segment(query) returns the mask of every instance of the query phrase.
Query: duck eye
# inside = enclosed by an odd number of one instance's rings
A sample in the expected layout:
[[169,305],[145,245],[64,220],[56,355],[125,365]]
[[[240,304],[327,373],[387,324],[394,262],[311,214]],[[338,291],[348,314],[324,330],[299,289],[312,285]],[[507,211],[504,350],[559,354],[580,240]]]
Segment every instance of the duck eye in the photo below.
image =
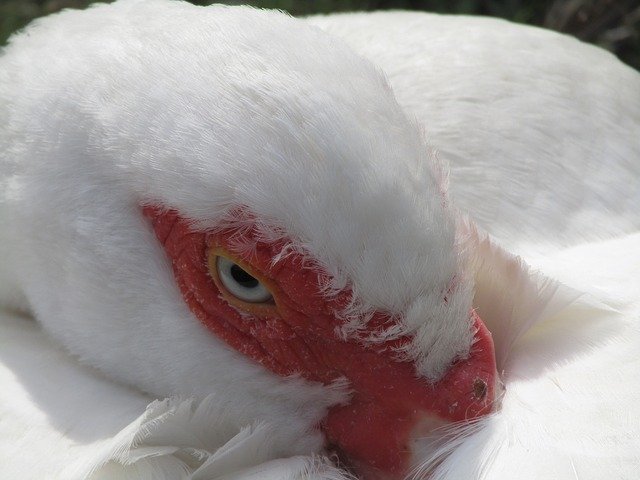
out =
[[232,295],[243,301],[251,303],[266,303],[273,299],[271,292],[258,280],[243,269],[240,266],[229,259],[219,255],[216,259],[216,267],[219,279],[222,284],[228,291]]

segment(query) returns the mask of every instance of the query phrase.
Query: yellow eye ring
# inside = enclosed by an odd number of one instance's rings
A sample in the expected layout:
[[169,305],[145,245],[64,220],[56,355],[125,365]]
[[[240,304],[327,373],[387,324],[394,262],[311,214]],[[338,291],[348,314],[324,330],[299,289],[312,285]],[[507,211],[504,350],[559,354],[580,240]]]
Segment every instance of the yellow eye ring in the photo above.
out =
[[246,262],[238,258],[221,247],[214,247],[209,250],[208,257],[208,268],[210,276],[227,302],[239,310],[250,314],[262,316],[267,315],[271,316],[279,314],[273,292],[278,288],[271,280],[256,272],[254,268]]

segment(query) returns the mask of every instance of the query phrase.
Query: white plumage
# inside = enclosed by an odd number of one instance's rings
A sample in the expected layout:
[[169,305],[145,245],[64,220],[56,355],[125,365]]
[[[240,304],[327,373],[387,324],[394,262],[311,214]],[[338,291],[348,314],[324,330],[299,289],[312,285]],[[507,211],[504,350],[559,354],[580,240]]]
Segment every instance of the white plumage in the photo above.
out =
[[637,178],[640,149],[638,118],[640,82],[637,72],[617,61],[610,53],[561,34],[489,18],[396,12],[311,17],[311,22],[346,40],[354,49],[379,65],[388,77],[400,104],[424,125],[427,138],[451,166],[451,189],[455,202],[511,251],[529,256],[636,231],[640,227],[637,207],[640,203],[640,189]]
[[[271,223],[265,233],[277,238],[285,230],[331,274],[330,291],[353,285],[357,300],[346,316],[351,319],[373,307],[403,313],[407,330],[420,331],[425,345],[439,340],[433,354],[418,345],[411,351],[423,375],[437,377],[450,361],[469,347],[468,325],[461,321],[475,277],[474,305],[494,335],[499,370],[506,388],[499,411],[458,430],[438,432],[417,443],[415,467],[437,479],[635,478],[640,467],[640,298],[640,214],[640,76],[605,52],[554,33],[493,20],[404,13],[357,14],[290,20],[280,14],[222,7],[199,8],[168,1],[122,1],[83,12],[69,12],[41,21],[16,38],[0,58],[0,242],[0,299],[11,308],[29,306],[48,333],[31,321],[8,312],[2,314],[0,350],[0,471],[3,478],[261,478],[343,478],[347,475],[322,454],[322,437],[313,428],[330,405],[345,400],[344,385],[325,386],[272,375],[203,332],[181,299],[163,253],[138,212],[140,200],[162,201],[209,227],[238,202]],[[441,161],[451,163],[452,200],[505,248],[524,257],[534,270],[502,249],[443,201],[444,179],[418,131],[421,125]],[[466,285],[445,312],[450,320],[425,322],[440,284],[455,275]],[[231,52],[215,42],[217,31],[243,49]],[[372,64],[355,54],[337,36],[384,71],[393,91]],[[326,36],[304,23],[316,24],[336,37]],[[151,404],[152,400],[173,394],[183,396]],[[152,394],[141,393],[113,381],[125,382]],[[287,86],[281,92],[264,90],[269,85]]]

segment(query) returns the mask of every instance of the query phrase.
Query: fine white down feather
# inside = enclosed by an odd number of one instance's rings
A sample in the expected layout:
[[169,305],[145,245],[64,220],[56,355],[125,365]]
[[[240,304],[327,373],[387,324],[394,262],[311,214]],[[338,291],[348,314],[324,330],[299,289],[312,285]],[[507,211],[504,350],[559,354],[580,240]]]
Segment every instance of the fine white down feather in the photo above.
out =
[[[506,389],[498,412],[473,424],[451,429],[436,440],[440,448],[416,471],[431,471],[430,480],[450,480],[461,478],[496,480],[515,478],[534,480],[546,478],[592,480],[605,478],[634,479],[640,466],[640,409],[638,402],[640,364],[637,353],[640,349],[640,301],[637,294],[640,289],[640,234],[636,233],[603,242],[593,242],[558,252],[537,266],[557,279],[553,282],[538,273],[527,273],[520,261],[482,240],[478,254],[489,262],[479,276],[501,278],[498,282],[479,283],[478,309],[489,313],[496,303],[484,305],[485,300],[498,301],[500,313],[509,313],[510,323],[519,318],[528,326],[519,333],[514,329],[508,353],[502,356],[499,366]],[[501,288],[490,296],[490,284],[517,285],[515,290]],[[532,302],[535,285],[542,286],[536,301]],[[540,312],[532,317],[522,304]]]
[[451,166],[451,195],[455,204],[467,212],[505,247],[530,259],[585,242],[602,240],[640,230],[640,185],[640,75],[606,51],[555,32],[491,18],[404,12],[378,12],[310,17],[308,22],[344,39],[353,49],[382,67],[402,108],[424,125],[428,141]]
[[[500,412],[475,424],[422,440],[431,457],[415,458],[419,471],[430,471],[438,479],[634,478],[640,466],[637,353],[640,346],[640,237],[631,234],[606,242],[592,240],[638,229],[638,216],[623,201],[639,193],[636,136],[621,138],[614,119],[628,131],[638,131],[638,107],[598,90],[620,92],[620,98],[632,98],[640,79],[610,56],[562,37],[504,23],[415,15],[415,30],[404,26],[415,46],[400,44],[389,57],[407,57],[398,71],[380,60],[401,105],[427,126],[428,137],[444,159],[451,160],[454,196],[504,245],[525,254],[541,274],[492,243],[467,222],[459,221],[459,241],[469,254],[477,283],[474,303],[495,335],[500,369],[506,386]],[[293,381],[277,382],[215,343],[203,341],[191,354],[223,366],[234,365],[233,372],[217,372],[216,388],[225,385],[225,398],[173,399],[152,404],[139,416],[151,398],[114,384],[60,350],[30,321],[2,312],[0,327],[0,462],[9,478],[347,478],[323,458],[313,456],[321,441],[308,433],[326,405],[343,399],[339,387],[329,399],[325,390]],[[77,305],[63,313],[79,319],[63,333],[60,299],[48,292],[64,273],[78,276],[77,282],[57,287],[59,295],[87,291],[81,258],[96,268],[95,285],[101,285],[104,298],[121,298],[150,315],[163,327],[175,314],[190,325],[163,343],[161,330],[136,339],[141,371],[111,375],[148,389],[179,391],[182,385],[173,378],[185,373],[167,360],[154,364],[142,354],[186,356],[170,344],[200,331],[189,321],[152,234],[121,239],[121,229],[141,230],[134,200],[118,207],[124,176],[132,173],[119,163],[123,177],[102,182],[77,170],[74,161],[51,177],[52,171],[40,170],[36,183],[44,198],[21,198],[35,204],[22,214],[29,216],[59,194],[58,218],[30,217],[38,228],[17,227],[21,239],[7,238],[7,230],[0,231],[1,242],[15,248],[0,251],[0,266],[14,265],[20,248],[28,272],[40,267],[36,260],[47,263],[55,282],[43,281],[32,287],[31,295],[48,295],[47,308],[36,309],[36,316],[61,315],[59,323],[48,329],[78,345],[83,361],[91,360],[109,371],[109,356],[131,355],[121,346],[126,345],[127,312],[114,305],[116,331],[82,330],[94,307],[80,296]],[[87,134],[59,119],[60,134],[38,145],[13,144],[2,154],[3,198],[13,201],[21,191],[12,154],[59,151],[73,159],[76,148],[64,148],[64,138],[85,142]],[[118,244],[141,256],[126,272],[130,282],[143,272],[153,286],[128,292],[127,284],[96,281]],[[368,18],[370,46],[393,51],[379,26],[387,22],[391,33],[397,15],[352,16],[354,31],[365,32]],[[586,88],[582,95],[556,96],[554,102],[528,99],[526,92],[545,92],[579,74],[601,86]],[[592,189],[574,183],[582,156],[601,159],[612,184],[599,183]],[[75,238],[100,239],[100,248],[74,258],[44,258],[34,254],[58,248],[69,253]],[[510,60],[521,55],[537,57],[542,78],[536,89]],[[469,77],[490,81],[505,68],[504,83],[496,83],[496,90],[523,89],[522,96],[502,95],[499,102],[486,88],[473,89]],[[91,153],[104,163],[104,154],[125,147],[126,152],[141,155],[148,146],[91,141]],[[436,25],[442,26],[440,47],[427,58],[451,58],[451,64],[428,65],[424,71],[418,53],[434,46],[431,35]],[[37,132],[45,125],[46,104],[32,103],[21,120]],[[509,41],[501,47],[509,59],[499,62],[493,54],[490,69],[476,50],[483,44],[488,54],[500,34]],[[12,289],[16,272],[0,268],[0,298],[20,296]],[[111,351],[81,351],[98,335],[117,335]],[[144,302],[145,290],[166,289],[167,301],[151,310]],[[149,165],[150,173],[189,175],[177,163]],[[541,190],[540,198],[557,198],[558,210],[528,208]],[[187,132],[150,129],[150,133],[167,140],[165,146],[177,141]],[[51,31],[39,41],[50,42],[70,34],[50,20]],[[486,39],[457,49],[462,30]],[[560,46],[567,50],[568,70],[558,70],[554,58]],[[129,123],[111,123],[129,136],[128,128],[146,116],[132,111]],[[9,142],[17,127],[0,126],[0,142]],[[415,106],[439,106],[424,116],[406,100],[415,94]],[[583,213],[564,223],[568,212],[581,211],[576,198],[587,198]],[[115,199],[103,205],[81,203],[95,195]],[[421,72],[432,72],[442,83],[424,83]],[[573,115],[582,108],[594,107],[596,116]],[[65,192],[71,182],[82,182],[85,190]],[[152,181],[153,175],[132,175],[131,182]],[[0,85],[10,85],[6,70],[0,70]],[[195,381],[209,380],[206,373],[190,372]],[[524,171],[514,167],[513,157],[530,159],[521,164]],[[557,168],[557,157],[566,158],[567,168]],[[349,16],[335,21],[348,30]],[[202,432],[202,425],[210,423],[220,428]],[[7,107],[8,98],[0,94],[0,109]],[[588,153],[603,147],[612,155]],[[0,215],[7,215],[6,204],[0,202]],[[497,119],[504,135],[494,133]],[[527,217],[545,233],[528,226]],[[106,96],[119,94],[117,84]],[[421,22],[431,22],[430,29],[420,28]],[[97,109],[108,117],[116,112]]]

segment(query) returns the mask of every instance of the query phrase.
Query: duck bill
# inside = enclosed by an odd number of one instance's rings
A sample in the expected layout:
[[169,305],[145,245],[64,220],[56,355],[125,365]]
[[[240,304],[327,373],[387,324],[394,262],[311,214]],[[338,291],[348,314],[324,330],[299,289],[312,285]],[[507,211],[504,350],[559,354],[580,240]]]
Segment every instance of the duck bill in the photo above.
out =
[[451,423],[471,420],[491,412],[495,405],[497,376],[493,343],[490,332],[474,312],[475,338],[469,357],[456,361],[438,382],[433,383],[416,376],[414,366],[407,362],[386,362],[378,356],[360,358],[350,363],[352,369],[344,373],[351,381],[355,392],[349,405],[337,406],[331,409],[323,425],[329,448],[338,455],[342,462],[364,480],[393,480],[403,478],[411,469],[415,454],[413,446],[419,439],[432,434],[433,430]]

